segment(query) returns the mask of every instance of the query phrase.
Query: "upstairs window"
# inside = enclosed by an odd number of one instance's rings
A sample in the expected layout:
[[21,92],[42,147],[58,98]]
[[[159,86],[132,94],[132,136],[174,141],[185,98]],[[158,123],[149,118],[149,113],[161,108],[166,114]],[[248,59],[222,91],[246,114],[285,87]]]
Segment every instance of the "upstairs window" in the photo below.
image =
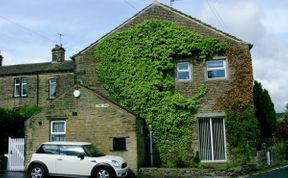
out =
[[48,80],[49,86],[49,90],[48,97],[49,99],[53,99],[56,98],[56,92],[57,82],[56,78],[51,78]]
[[225,60],[214,60],[210,61],[207,61],[206,63],[207,75],[207,79],[223,79],[227,78],[226,65],[226,64]]
[[14,97],[23,97],[27,96],[28,92],[28,83],[26,78],[15,78],[14,81]]
[[186,81],[191,80],[191,64],[188,62],[181,62],[177,63],[177,80],[180,81]]
[[50,141],[65,141],[66,129],[66,121],[51,121],[50,125],[51,125],[50,131],[51,129],[50,136]]

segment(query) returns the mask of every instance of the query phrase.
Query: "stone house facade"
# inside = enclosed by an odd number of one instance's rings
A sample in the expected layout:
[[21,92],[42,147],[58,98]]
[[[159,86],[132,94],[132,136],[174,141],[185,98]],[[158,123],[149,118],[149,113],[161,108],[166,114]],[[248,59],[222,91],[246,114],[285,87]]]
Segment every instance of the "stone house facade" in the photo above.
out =
[[[215,56],[211,59],[207,59],[201,63],[188,58],[180,59],[175,59],[175,87],[184,97],[192,97],[196,92],[198,87],[204,83],[207,87],[207,93],[202,100],[197,115],[197,123],[193,125],[193,136],[192,149],[199,152],[200,159],[204,162],[225,162],[229,161],[227,150],[225,127],[225,107],[233,107],[233,102],[229,103],[229,100],[233,99],[244,105],[248,105],[252,104],[253,94],[253,82],[252,61],[250,51],[252,45],[189,16],[161,3],[154,2],[120,25],[99,40],[89,46],[72,57],[76,64],[76,69],[79,74],[78,82],[88,86],[92,85],[94,89],[104,94],[108,93],[102,88],[96,72],[93,67],[89,69],[89,66],[97,65],[97,59],[95,60],[93,53],[97,43],[107,36],[119,31],[124,31],[132,28],[148,19],[157,19],[170,21],[175,23],[180,26],[184,26],[192,31],[204,36],[216,39],[227,44],[228,48],[226,54],[222,56]],[[87,78],[86,73],[94,73],[93,78]]]
[[[200,85],[204,83],[207,87],[207,94],[203,97],[197,116],[197,123],[192,126],[193,132],[192,148],[199,151],[200,159],[205,162],[225,162],[229,161],[227,150],[224,115],[226,110],[222,105],[223,101],[233,98],[244,104],[252,104],[253,84],[252,61],[250,53],[252,45],[189,16],[161,3],[154,2],[91,45],[71,57],[72,61],[63,61],[64,49],[58,46],[57,50],[53,50],[53,62],[49,63],[22,65],[0,67],[0,82],[6,85],[1,85],[0,96],[4,99],[0,102],[0,107],[13,108],[27,105],[36,104],[43,107],[42,111],[27,120],[25,136],[26,142],[26,161],[39,144],[46,141],[61,140],[74,140],[89,141],[104,152],[123,156],[128,162],[130,168],[136,173],[138,168],[145,165],[148,153],[145,149],[145,121],[138,118],[129,111],[113,101],[107,92],[102,86],[95,69],[97,62],[93,54],[98,42],[102,39],[116,32],[130,29],[148,19],[158,19],[170,21],[187,28],[204,36],[214,38],[229,45],[226,54],[222,56],[215,56],[202,62],[196,62],[189,58],[175,59],[175,87],[186,97],[192,97]],[[53,91],[52,80],[49,84],[49,78],[57,78],[57,89],[56,96],[49,97],[49,85]],[[54,126],[64,128],[61,132],[54,131]],[[15,92],[24,95],[20,97],[15,97]],[[24,76],[28,80],[21,80]],[[122,149],[118,150],[120,145]]]

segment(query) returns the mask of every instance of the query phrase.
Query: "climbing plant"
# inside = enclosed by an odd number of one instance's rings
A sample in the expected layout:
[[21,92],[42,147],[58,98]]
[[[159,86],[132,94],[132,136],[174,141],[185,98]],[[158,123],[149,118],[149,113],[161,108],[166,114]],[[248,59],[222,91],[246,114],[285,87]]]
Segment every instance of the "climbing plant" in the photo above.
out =
[[179,92],[175,90],[174,80],[175,76],[175,59],[187,57],[193,60],[201,61],[211,57],[216,54],[223,54],[227,48],[225,44],[211,38],[206,38],[187,29],[167,21],[159,20],[153,20],[147,20],[131,29],[113,34],[101,40],[97,45],[94,53],[97,61],[96,69],[103,85],[110,95],[121,104],[129,108],[137,115],[146,119],[147,124],[152,126],[155,145],[159,152],[161,160],[166,166],[174,167],[176,166],[180,167],[187,166],[191,159],[192,123],[194,122],[193,115],[196,113],[200,99],[205,94],[206,90],[204,85],[199,86],[198,92],[191,98],[184,98]]

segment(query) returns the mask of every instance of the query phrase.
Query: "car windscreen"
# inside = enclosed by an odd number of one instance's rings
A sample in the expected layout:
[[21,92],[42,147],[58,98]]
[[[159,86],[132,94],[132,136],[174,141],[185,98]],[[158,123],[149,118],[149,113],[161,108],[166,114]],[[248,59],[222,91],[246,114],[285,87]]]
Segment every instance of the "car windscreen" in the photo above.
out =
[[87,155],[87,156],[94,157],[104,156],[105,154],[102,153],[94,147],[92,146],[94,145],[84,145],[83,147]]

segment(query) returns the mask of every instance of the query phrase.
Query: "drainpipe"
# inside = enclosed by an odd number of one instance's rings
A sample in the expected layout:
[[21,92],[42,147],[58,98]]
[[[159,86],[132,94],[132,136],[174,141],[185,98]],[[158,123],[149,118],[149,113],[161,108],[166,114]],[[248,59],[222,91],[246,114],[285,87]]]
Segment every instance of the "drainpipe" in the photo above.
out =
[[39,105],[39,75],[37,72],[37,76],[36,87],[36,103],[38,107]]
[[153,136],[152,129],[152,125],[149,125],[149,136],[150,140],[149,138],[150,142],[150,159],[151,167],[155,166],[154,165],[153,156]]

